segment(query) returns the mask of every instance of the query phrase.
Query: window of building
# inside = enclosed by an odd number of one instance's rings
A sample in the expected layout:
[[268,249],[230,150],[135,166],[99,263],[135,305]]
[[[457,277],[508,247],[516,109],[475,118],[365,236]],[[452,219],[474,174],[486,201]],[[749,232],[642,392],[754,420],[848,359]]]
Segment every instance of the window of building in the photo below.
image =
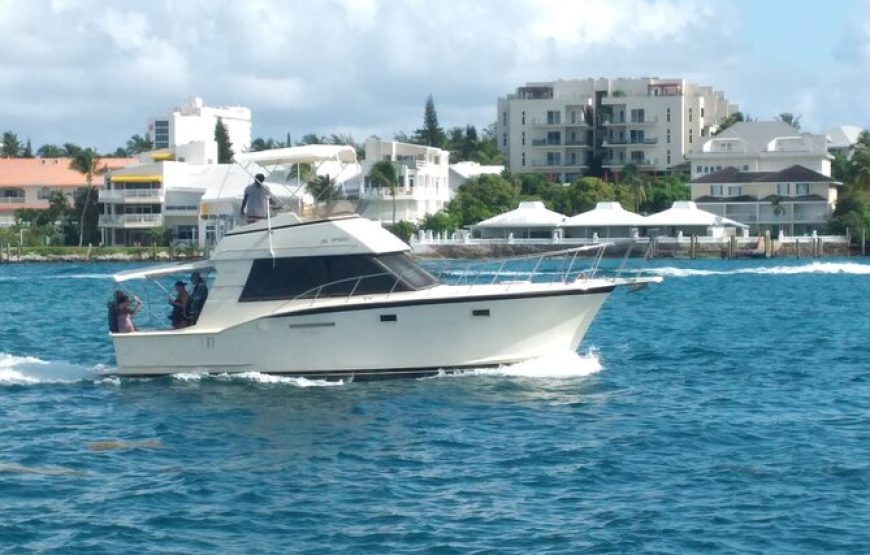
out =
[[523,131],[521,134],[521,145],[524,146],[525,146],[526,142],[526,133]]
[[557,152],[547,152],[547,166],[561,166],[561,153]]
[[786,196],[790,195],[790,183],[777,183],[777,195],[782,196]]
[[557,131],[553,132],[547,132],[547,145],[561,145],[561,133]]
[[524,125],[526,124],[526,115],[525,111],[522,111],[521,116],[521,124]]
[[503,133],[502,141],[503,147],[507,147],[507,134],[505,133]]
[[669,127],[666,131],[666,143],[670,144],[671,140],[671,131]]
[[688,121],[691,122],[693,121],[693,110],[694,109],[690,108],[688,110]]
[[643,123],[645,120],[645,113],[644,109],[631,109],[630,114],[631,122],[636,123]]
[[666,111],[666,121],[669,122],[671,121],[671,108],[667,108]]
[[644,161],[644,153],[641,151],[632,151],[630,157],[631,155],[631,162],[637,164],[642,164]]
[[705,115],[705,109],[706,108],[702,107],[700,109],[700,116],[702,119]]
[[669,150],[667,150],[666,155],[667,164],[670,165],[671,163],[671,151]]
[[744,170],[742,171],[749,171],[749,165],[745,165],[747,164],[743,165],[742,169]]
[[502,121],[504,126],[507,126],[508,120],[507,111],[503,111],[502,116]]
[[552,125],[559,125],[561,122],[561,111],[547,111],[547,124]]
[[728,188],[728,196],[738,196],[742,195],[742,186],[738,185],[729,185]]
[[526,165],[526,156],[525,152],[522,152],[521,155],[521,165],[524,166]]
[[696,173],[698,173],[698,174],[702,173],[702,169],[703,169],[701,165],[697,165],[699,166],[696,166]]
[[689,143],[693,143],[693,130],[691,129],[689,129],[688,140]]
[[711,185],[710,188],[710,195],[713,196],[719,196],[719,197],[723,196],[723,186],[721,185]]
[[42,187],[38,190],[37,197],[40,200],[49,200],[51,195],[51,189],[47,187]]
[[795,193],[798,195],[808,195],[809,193],[809,183],[796,183],[795,186]]

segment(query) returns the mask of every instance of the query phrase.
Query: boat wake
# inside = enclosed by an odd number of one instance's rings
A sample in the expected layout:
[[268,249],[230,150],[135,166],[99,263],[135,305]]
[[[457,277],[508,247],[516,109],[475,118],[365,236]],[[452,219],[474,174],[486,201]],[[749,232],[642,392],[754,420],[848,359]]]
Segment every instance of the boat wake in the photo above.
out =
[[583,354],[570,351],[555,353],[546,356],[496,368],[485,368],[454,371],[441,371],[438,375],[423,379],[477,376],[490,376],[520,378],[538,378],[555,379],[585,377],[599,372],[602,368],[597,352],[594,348]]
[[745,274],[768,275],[826,274],[870,275],[870,264],[827,262],[811,262],[806,264],[763,267],[742,268],[730,270],[710,270],[668,267],[643,269],[644,273],[670,277],[697,277],[723,275],[736,275]]
[[29,385],[59,383],[75,383],[85,381],[94,381],[100,378],[99,374],[102,370],[102,366],[92,367],[87,367],[63,361],[48,361],[28,356],[17,356],[7,353],[0,353],[0,386],[9,385]]
[[326,380],[310,379],[302,377],[283,376],[268,374],[257,372],[244,372],[246,373],[231,374],[227,373],[214,375],[194,373],[180,373],[172,375],[172,379],[184,382],[200,382],[204,380],[210,380],[224,382],[243,382],[272,385],[274,384],[283,385],[287,385],[304,388],[309,387],[332,387],[345,385],[349,382],[346,380]]

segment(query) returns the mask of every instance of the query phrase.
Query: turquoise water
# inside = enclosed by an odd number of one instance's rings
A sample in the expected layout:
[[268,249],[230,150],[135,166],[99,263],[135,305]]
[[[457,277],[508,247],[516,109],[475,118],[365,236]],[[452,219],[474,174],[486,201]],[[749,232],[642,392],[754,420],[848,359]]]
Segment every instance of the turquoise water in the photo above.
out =
[[[868,264],[862,259],[647,262],[666,282],[637,293],[615,292],[598,317],[577,355],[566,353],[512,367],[420,380],[335,384],[254,374],[236,378],[180,376],[148,380],[105,379],[97,373],[114,365],[103,313],[113,272],[129,267],[118,264],[0,265],[0,551],[54,553],[691,553],[870,553],[870,386]],[[165,318],[165,299],[149,299],[156,317]]]

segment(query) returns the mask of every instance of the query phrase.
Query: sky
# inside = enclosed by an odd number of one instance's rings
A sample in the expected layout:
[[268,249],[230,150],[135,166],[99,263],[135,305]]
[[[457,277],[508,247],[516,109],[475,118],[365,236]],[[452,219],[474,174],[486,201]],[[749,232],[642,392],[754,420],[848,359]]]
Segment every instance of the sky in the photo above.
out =
[[145,135],[148,117],[163,115],[196,95],[210,106],[246,106],[252,110],[253,137],[300,140],[304,134],[351,134],[359,143],[372,134],[391,139],[396,132],[411,133],[422,125],[425,100],[432,94],[441,127],[475,125],[481,129],[496,120],[496,101],[527,82],[592,77],[644,77],[683,78],[724,91],[727,99],[753,118],[771,119],[784,111],[799,115],[802,129],[816,133],[838,125],[870,126],[870,0],[158,0],[0,0],[0,131],[14,131],[23,142],[29,138],[34,147],[69,142],[111,153],[134,134]]

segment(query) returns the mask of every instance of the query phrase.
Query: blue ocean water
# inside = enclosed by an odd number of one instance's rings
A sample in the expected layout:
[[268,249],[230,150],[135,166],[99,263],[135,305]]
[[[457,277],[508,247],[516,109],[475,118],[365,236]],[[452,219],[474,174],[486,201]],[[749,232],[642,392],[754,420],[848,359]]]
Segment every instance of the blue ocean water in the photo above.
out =
[[[115,364],[106,332],[105,303],[111,290],[110,274],[130,266],[119,264],[0,265],[0,551],[51,553],[773,553],[870,553],[870,303],[867,286],[870,264],[861,259],[632,262],[665,277],[665,282],[636,293],[614,292],[579,350],[498,370],[473,371],[454,377],[334,384],[253,374],[235,378],[179,376],[147,380],[102,378],[99,373]],[[163,319],[164,301],[150,303]]]

